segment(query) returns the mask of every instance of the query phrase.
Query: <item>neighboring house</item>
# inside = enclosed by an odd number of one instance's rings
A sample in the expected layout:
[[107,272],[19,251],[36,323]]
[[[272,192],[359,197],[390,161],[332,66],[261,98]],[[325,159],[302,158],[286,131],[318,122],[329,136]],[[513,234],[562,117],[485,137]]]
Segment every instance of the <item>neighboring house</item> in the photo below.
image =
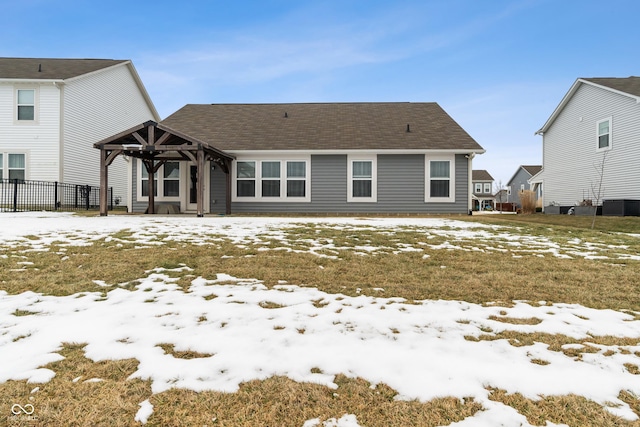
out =
[[[62,182],[72,184],[99,185],[99,157],[93,147],[93,143],[146,120],[159,120],[158,115],[131,61],[127,60],[83,59],[0,58],[0,178],[12,179]],[[131,165],[123,157],[113,164],[111,185],[114,189],[114,196],[120,198],[123,204],[130,200],[128,177]]]
[[546,212],[558,211],[547,207],[565,207],[583,204],[602,204],[603,200],[640,200],[640,77],[621,78],[580,78],[576,80],[550,117],[537,133],[543,136],[543,170],[530,179],[530,183],[542,183],[544,187],[543,205]]
[[495,198],[493,192],[493,186],[494,180],[487,170],[473,170],[472,172],[473,210],[477,211],[480,210],[492,210],[495,206]]
[[[105,139],[95,146],[101,150],[105,164],[120,153],[136,157],[133,170],[134,211],[142,211],[171,204],[174,211],[203,213],[278,212],[313,213],[467,213],[471,207],[470,181],[472,160],[476,154],[484,153],[484,149],[436,103],[303,103],[299,104],[253,104],[187,105],[160,123],[144,123],[124,134]],[[149,175],[157,169],[156,179],[150,182]],[[201,206],[197,205],[199,193]]]
[[538,165],[521,165],[516,171],[507,184],[507,190],[508,194],[505,200],[507,202],[515,204],[520,209],[522,206],[519,195],[522,192],[526,190],[531,190],[535,192],[537,204],[541,202],[542,192],[542,186],[528,181],[542,170],[542,166]]

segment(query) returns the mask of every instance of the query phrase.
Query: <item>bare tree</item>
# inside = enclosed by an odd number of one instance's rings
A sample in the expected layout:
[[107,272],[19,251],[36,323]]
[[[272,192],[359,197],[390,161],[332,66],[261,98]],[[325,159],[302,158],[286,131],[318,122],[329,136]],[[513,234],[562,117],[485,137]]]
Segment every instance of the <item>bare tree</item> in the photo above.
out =
[[591,191],[594,198],[594,206],[593,217],[591,227],[594,230],[597,213],[597,209],[604,194],[603,182],[605,167],[606,162],[609,151],[604,151],[602,158],[602,160],[599,165],[595,164],[593,166],[596,171],[597,175],[597,183],[592,183],[591,187]]

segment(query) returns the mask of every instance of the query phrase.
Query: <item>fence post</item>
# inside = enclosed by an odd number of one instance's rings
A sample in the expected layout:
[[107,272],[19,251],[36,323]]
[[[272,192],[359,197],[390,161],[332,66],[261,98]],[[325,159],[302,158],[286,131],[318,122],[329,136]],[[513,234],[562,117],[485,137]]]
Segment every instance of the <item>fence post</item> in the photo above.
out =
[[58,208],[58,183],[56,180],[54,183],[54,210],[57,210]]
[[111,187],[109,188],[110,196],[110,208],[112,211],[114,207],[113,200],[113,188]]
[[17,200],[18,190],[17,192],[18,186],[18,179],[16,178],[12,181],[14,182],[13,201],[13,212],[17,212]]
[[85,187],[86,199],[85,204],[86,210],[89,210],[90,208],[90,193],[91,189],[90,185],[86,185]]

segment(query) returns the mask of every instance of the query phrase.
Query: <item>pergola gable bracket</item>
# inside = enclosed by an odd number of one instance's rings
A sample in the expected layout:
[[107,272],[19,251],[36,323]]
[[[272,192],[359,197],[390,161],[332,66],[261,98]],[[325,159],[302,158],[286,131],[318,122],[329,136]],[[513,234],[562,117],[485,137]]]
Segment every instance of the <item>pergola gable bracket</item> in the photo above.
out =
[[110,166],[117,156],[122,153],[123,150],[114,150],[107,154],[105,161],[105,166]]
[[131,135],[144,147],[150,144],[137,132],[133,132]]

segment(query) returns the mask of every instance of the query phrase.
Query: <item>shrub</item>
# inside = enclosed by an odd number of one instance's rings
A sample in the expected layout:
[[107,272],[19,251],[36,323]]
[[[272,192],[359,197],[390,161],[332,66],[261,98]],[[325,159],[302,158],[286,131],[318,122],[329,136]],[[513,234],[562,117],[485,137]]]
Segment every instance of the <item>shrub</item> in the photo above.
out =
[[520,202],[522,207],[522,213],[529,214],[534,213],[536,209],[536,201],[535,192],[531,190],[524,190],[519,193]]

